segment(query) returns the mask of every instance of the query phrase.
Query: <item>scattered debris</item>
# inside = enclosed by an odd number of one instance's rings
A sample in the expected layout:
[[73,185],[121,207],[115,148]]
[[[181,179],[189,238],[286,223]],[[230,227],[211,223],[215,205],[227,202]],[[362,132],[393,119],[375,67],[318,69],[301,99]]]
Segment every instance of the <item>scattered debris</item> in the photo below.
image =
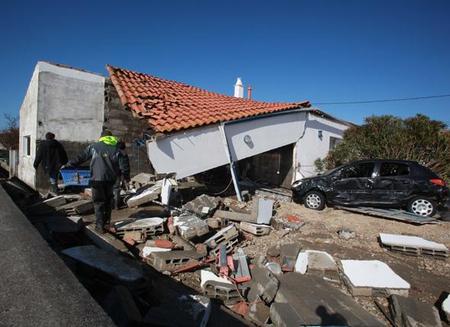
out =
[[234,284],[227,279],[222,277],[219,277],[213,273],[207,270],[201,270],[201,280],[200,285],[203,290],[205,294],[212,298],[217,298],[229,303],[236,303],[241,297],[239,291]]
[[203,194],[190,201],[183,205],[181,209],[188,211],[197,215],[202,218],[206,217],[215,211],[220,204],[222,200],[218,197],[214,197]]
[[399,276],[386,264],[377,260],[340,260],[343,268],[344,279],[351,293],[355,296],[382,296],[395,294],[407,296],[411,285]]
[[353,239],[356,237],[356,233],[355,232],[348,229],[342,229],[337,232],[337,233],[340,239],[348,240]]
[[396,326],[420,326],[427,327],[442,326],[440,319],[438,310],[429,304],[423,303],[411,298],[395,295],[391,295],[389,298],[389,308]]
[[404,210],[396,209],[387,209],[367,207],[348,207],[336,206],[335,208],[358,213],[375,217],[384,218],[416,224],[428,224],[439,223],[435,218],[422,216],[411,213]]
[[174,225],[177,229],[180,235],[184,238],[188,240],[205,235],[209,232],[209,227],[206,221],[201,219],[194,215],[187,213],[188,214],[183,214],[179,216],[174,217]]
[[245,222],[240,222],[239,226],[241,230],[252,234],[257,236],[261,236],[269,234],[271,229],[270,226],[260,224],[256,224]]
[[136,207],[138,206],[149,202],[158,199],[162,189],[162,181],[158,181],[154,185],[147,188],[141,191],[137,194],[130,197],[126,202],[128,207]]
[[141,233],[144,241],[151,236],[155,236],[164,232],[164,228],[163,224],[165,219],[158,217],[153,217],[151,218],[135,219],[133,218],[117,222],[113,225],[117,235],[120,237],[124,238],[127,232],[137,232]]
[[448,257],[449,253],[448,248],[444,244],[438,243],[421,238],[422,237],[391,234],[380,233],[380,238],[381,244],[385,247],[390,249],[394,251],[398,251],[402,252],[406,254],[417,255],[429,255],[437,257]]

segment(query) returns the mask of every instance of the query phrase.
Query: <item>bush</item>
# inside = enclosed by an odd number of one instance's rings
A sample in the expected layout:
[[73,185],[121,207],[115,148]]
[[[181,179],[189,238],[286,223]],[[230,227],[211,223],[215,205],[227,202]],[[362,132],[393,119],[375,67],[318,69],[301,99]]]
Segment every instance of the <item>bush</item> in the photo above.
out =
[[343,139],[328,155],[325,160],[325,164],[328,169],[356,160],[365,159],[391,159],[412,160],[430,168],[448,182],[450,181],[450,132],[447,128],[446,124],[440,121],[432,120],[424,115],[418,114],[414,117],[403,119],[389,115],[367,117],[363,125],[351,127],[345,131]]

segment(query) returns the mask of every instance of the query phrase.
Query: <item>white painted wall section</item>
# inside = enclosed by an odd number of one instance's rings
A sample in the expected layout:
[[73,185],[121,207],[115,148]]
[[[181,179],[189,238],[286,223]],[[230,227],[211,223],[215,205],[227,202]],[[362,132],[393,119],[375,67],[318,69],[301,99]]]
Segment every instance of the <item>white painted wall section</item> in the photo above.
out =
[[90,142],[98,139],[102,129],[104,117],[104,90],[105,78],[95,74],[49,64],[44,62],[38,62],[39,72],[38,119],[37,139],[44,139],[47,131],[53,132],[58,140],[65,140],[75,142]]
[[153,166],[158,173],[170,173],[175,172],[178,179],[196,174],[225,164],[229,162],[224,148],[224,144],[219,129],[219,125],[214,125],[181,132],[147,143],[148,154]]
[[[39,67],[36,66],[20,109],[19,117],[20,121],[19,128],[19,156],[18,177],[27,184],[31,186],[35,186],[35,171],[33,165],[36,152],[36,141],[37,119],[37,108],[38,86]],[[30,146],[31,152],[29,156],[25,152],[25,141],[24,143],[25,136],[30,136],[31,143]]]
[[[209,170],[229,163],[224,141],[219,130],[219,125],[214,125],[181,132],[147,143],[148,154],[153,166],[158,173],[176,173],[178,179]],[[231,155],[233,161],[239,160],[277,148],[288,144],[295,143],[302,134],[305,122],[306,113],[300,112],[264,117],[236,122],[224,126]]]
[[[349,127],[348,125],[320,117],[314,114],[310,114],[306,123],[306,128],[305,135],[296,143],[296,149],[295,180],[305,177],[314,176],[317,172],[314,165],[314,161],[319,158],[324,159],[327,155],[330,148],[330,137],[342,139],[344,131]],[[322,131],[322,139],[319,138],[319,131]]]

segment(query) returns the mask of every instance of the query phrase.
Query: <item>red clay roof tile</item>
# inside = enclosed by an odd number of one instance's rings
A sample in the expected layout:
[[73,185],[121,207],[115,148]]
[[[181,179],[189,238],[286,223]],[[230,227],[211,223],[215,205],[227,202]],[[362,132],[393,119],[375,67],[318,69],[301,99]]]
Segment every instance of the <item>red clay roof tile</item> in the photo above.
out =
[[157,132],[169,132],[222,122],[234,120],[280,111],[311,107],[308,101],[289,103],[275,103],[263,102],[223,95],[178,82],[167,80],[141,73],[114,67],[108,65],[107,69],[123,105],[148,120],[150,127]]

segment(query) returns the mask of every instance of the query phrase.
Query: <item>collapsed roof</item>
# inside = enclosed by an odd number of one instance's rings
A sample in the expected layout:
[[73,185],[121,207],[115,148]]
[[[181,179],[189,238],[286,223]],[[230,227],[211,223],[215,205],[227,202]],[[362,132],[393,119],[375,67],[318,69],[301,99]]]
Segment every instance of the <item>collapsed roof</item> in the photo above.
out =
[[182,83],[163,79],[149,75],[107,65],[111,80],[119,95],[122,105],[139,116],[148,120],[150,127],[156,132],[166,133],[228,121],[277,112],[310,107],[309,101],[285,103],[274,103],[234,97],[212,92]]

